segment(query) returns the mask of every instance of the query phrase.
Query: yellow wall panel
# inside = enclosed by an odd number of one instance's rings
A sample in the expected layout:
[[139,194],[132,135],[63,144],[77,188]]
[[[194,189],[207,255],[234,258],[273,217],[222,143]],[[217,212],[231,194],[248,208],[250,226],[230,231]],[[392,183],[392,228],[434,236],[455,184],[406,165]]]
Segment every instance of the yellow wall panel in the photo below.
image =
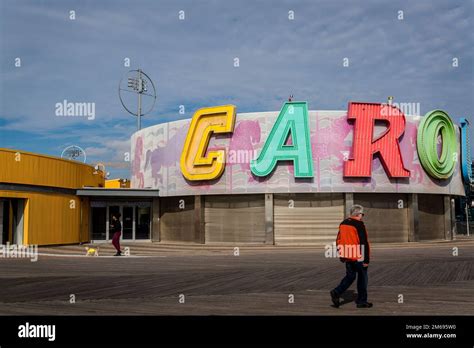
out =
[[[24,244],[31,244],[45,245],[56,244],[70,244],[77,243],[88,240],[89,236],[88,230],[89,226],[88,220],[89,208],[89,202],[85,201],[81,204],[80,198],[74,195],[37,193],[13,191],[0,191],[0,197],[11,198],[27,198],[27,203],[25,217]],[[82,217],[87,220],[81,224],[81,209],[82,211]],[[88,231],[81,231],[81,226]]]
[[104,173],[100,171],[96,171],[92,166],[77,162],[54,157],[7,149],[0,149],[0,163],[1,167],[0,176],[0,182],[33,185],[56,187],[77,189],[85,186],[100,187],[104,187]]

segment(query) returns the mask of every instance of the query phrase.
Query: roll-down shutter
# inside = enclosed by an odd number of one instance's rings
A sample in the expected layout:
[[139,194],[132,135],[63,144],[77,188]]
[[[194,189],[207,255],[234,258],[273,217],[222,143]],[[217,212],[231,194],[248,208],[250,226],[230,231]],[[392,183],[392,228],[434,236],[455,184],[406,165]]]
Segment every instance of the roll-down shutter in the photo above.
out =
[[359,193],[354,195],[354,203],[363,205],[365,214],[363,220],[368,231],[369,241],[374,242],[407,242],[409,229],[408,208],[407,194],[387,193]]
[[342,193],[323,193],[307,194],[300,193],[296,194],[274,194],[274,222],[275,244],[297,244],[320,243],[330,243],[335,242],[339,225],[344,217],[344,199]]
[[206,243],[219,242],[252,243],[265,243],[265,209],[264,194],[257,195],[205,196],[205,232]]

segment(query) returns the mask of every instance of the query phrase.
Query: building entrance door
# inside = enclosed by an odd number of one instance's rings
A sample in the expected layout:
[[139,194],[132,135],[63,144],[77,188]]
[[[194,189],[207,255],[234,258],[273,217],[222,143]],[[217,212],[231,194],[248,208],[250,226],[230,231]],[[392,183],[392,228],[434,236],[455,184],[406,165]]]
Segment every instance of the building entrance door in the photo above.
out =
[[13,199],[3,200],[0,205],[1,209],[0,215],[1,219],[1,229],[0,244],[6,244],[6,243],[22,245],[24,240],[24,225],[25,203],[26,199],[18,199]]
[[91,205],[92,214],[91,223],[92,240],[97,241],[107,241],[112,239],[113,235],[111,228],[112,220],[112,215],[121,214],[120,220],[122,227],[122,231],[121,240],[149,240],[151,233],[151,202],[119,202],[121,203],[103,201],[103,202],[93,201]]
[[102,206],[92,206],[91,211],[92,240],[107,240],[107,209],[106,205]]
[[6,243],[9,239],[9,226],[8,228],[9,223],[8,219],[9,215],[9,201],[7,200],[0,200],[0,222],[1,226],[0,231],[1,232],[0,239],[0,244],[6,244]]
[[122,239],[126,239],[124,240],[131,239],[135,239],[134,232],[135,232],[134,213],[133,215],[134,207],[132,206],[123,206],[122,209],[123,214],[122,217]]

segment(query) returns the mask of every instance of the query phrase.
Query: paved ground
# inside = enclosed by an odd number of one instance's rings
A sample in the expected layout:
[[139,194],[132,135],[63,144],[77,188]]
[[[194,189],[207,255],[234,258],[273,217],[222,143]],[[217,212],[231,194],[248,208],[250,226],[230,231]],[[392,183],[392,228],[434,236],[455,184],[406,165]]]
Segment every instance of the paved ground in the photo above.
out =
[[[325,258],[323,246],[309,248],[285,247],[240,247],[240,256],[234,256],[232,247],[205,247],[150,244],[129,244],[132,257],[108,257],[113,254],[110,246],[101,246],[99,257],[85,257],[84,246],[72,246],[41,248],[39,259],[36,263],[25,259],[0,259],[0,315],[73,314],[125,315],[129,314],[146,315],[227,315],[342,315],[351,314],[372,315],[376,314],[397,315],[427,314],[440,315],[453,314],[474,315],[474,239],[466,239],[450,242],[399,244],[382,244],[373,246],[372,262],[369,268],[369,299],[376,306],[371,309],[356,309],[353,301],[355,284],[345,298],[346,303],[339,309],[331,307],[328,292],[344,275],[344,267],[338,260]],[[184,294],[185,303],[179,303],[179,294]],[[75,304],[70,303],[70,294],[75,294]],[[453,256],[454,247],[458,248],[459,256]],[[294,295],[294,303],[289,303],[289,294]],[[401,294],[404,303],[397,303]]]

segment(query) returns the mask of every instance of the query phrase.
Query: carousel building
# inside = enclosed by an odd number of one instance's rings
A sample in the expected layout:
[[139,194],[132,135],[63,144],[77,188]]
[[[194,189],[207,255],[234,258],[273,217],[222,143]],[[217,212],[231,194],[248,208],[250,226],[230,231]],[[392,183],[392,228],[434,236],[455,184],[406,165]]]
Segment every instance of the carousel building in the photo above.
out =
[[322,110],[309,111],[307,102],[286,102],[279,112],[236,113],[236,106],[228,105],[199,109],[192,118],[159,124],[137,131],[131,138],[131,179],[105,180],[105,173],[97,167],[55,157],[0,148],[0,217],[1,243],[50,245],[111,241],[109,226],[113,214],[121,213],[123,241],[212,244],[305,245],[334,242],[341,222],[353,204],[361,204],[365,209],[364,219],[372,242],[411,242],[427,240],[449,240],[455,238],[456,198],[464,198],[472,189],[467,121],[463,119],[458,127],[442,110],[434,110],[423,116],[406,115],[396,105],[350,102],[347,110],[336,111]]
[[339,224],[347,215],[351,204],[362,204],[365,208],[365,222],[372,242],[405,242],[453,239],[455,231],[454,199],[465,195],[461,163],[460,127],[454,125],[449,116],[439,109],[420,117],[403,114],[399,108],[387,104],[367,103],[349,103],[348,110],[335,111],[323,110],[309,111],[306,102],[286,102],[280,112],[262,112],[237,114],[233,105],[199,109],[192,118],[160,124],[140,130],[132,136],[132,164],[131,187],[137,189],[154,189],[160,192],[153,200],[152,240],[169,243],[234,243],[297,245],[334,242]]

